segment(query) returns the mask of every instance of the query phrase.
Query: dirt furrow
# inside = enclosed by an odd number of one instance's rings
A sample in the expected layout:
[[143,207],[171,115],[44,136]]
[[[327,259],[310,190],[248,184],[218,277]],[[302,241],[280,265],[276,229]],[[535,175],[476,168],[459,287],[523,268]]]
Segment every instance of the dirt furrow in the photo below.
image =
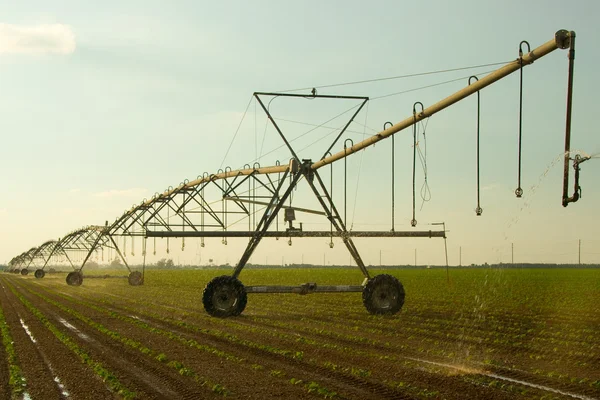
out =
[[113,372],[122,383],[136,393],[136,397],[143,398],[162,398],[193,399],[214,397],[209,388],[203,388],[200,384],[189,378],[178,374],[176,370],[163,366],[157,360],[149,360],[135,350],[131,350],[119,342],[109,339],[95,330],[76,320],[71,316],[48,304],[24,288],[28,283],[19,282],[17,286],[20,293],[46,316],[50,320],[65,333],[69,334],[78,345],[85,349],[91,357],[99,361]]
[[[463,381],[459,378],[450,376],[443,376],[396,365],[390,373],[382,366],[383,362],[371,361],[365,364],[366,360],[360,357],[324,349],[319,349],[313,354],[319,357],[320,361],[309,363],[237,344],[225,338],[221,338],[182,328],[175,324],[143,314],[142,318],[146,321],[151,322],[153,326],[161,326],[173,332],[177,332],[183,335],[197,335],[192,337],[200,339],[204,342],[210,342],[218,346],[226,346],[236,349],[235,354],[253,353],[263,361],[267,359],[277,361],[269,368],[282,368],[289,371],[292,366],[298,368],[305,373],[310,370],[321,375],[338,381],[342,380],[352,385],[367,388],[379,398],[390,398],[408,396],[400,386],[396,391],[390,388],[391,382],[404,380],[411,382],[422,383],[423,389],[429,386],[444,387],[451,387],[455,390],[460,389],[460,396],[454,398],[462,398],[468,392],[479,395],[483,392],[488,392],[486,398],[511,399],[515,393],[509,394],[496,390],[489,390]],[[325,360],[332,360],[354,366],[375,365],[374,371],[380,372],[388,383],[384,384],[381,380],[375,381],[361,378],[345,373],[335,371],[316,364]],[[268,341],[270,345],[305,350],[305,359],[313,356],[311,349],[295,341],[282,341],[275,337],[269,337]],[[244,339],[264,342],[265,338],[262,334],[255,335],[250,332],[236,332],[236,335],[243,335]],[[130,309],[121,308],[117,305],[107,306],[103,306],[123,314],[132,314]],[[236,323],[247,323],[251,325],[249,318],[237,318]],[[387,351],[391,350],[383,348],[379,350]],[[285,367],[277,366],[283,363]],[[336,343],[334,339],[329,343]],[[356,342],[349,344],[356,346]]]
[[[271,376],[270,372],[278,373],[279,369],[270,369],[264,366],[259,371],[251,368],[243,369],[236,365],[214,355],[196,351],[190,347],[140,328],[89,308],[74,303],[70,303],[59,297],[50,296],[56,301],[78,312],[85,313],[86,317],[98,322],[107,328],[135,341],[146,343],[151,347],[164,351],[164,355],[170,359],[180,362],[191,370],[203,372],[210,376],[211,380],[220,384],[232,392],[230,396],[242,398],[263,399],[267,397],[276,398],[314,398],[314,394],[308,392],[303,385],[293,385],[286,382],[294,376],[289,374],[284,377]],[[57,314],[56,318],[60,318],[79,331],[80,336],[86,335],[88,342],[93,340],[95,345],[101,345],[119,348],[120,357],[124,360],[139,359],[138,355],[127,347],[123,346],[71,316],[49,304],[42,304],[43,300],[38,300],[37,305],[49,314]],[[207,392],[194,394],[190,397],[178,396],[166,396],[166,398],[207,398]],[[170,370],[164,363],[151,359],[155,369]],[[180,387],[199,385],[189,378],[180,375],[180,379],[187,379]],[[36,296],[28,292],[28,296],[32,301]],[[308,384],[312,380],[302,380]],[[140,360],[136,364],[145,364]],[[136,373],[133,369],[130,374]],[[253,365],[250,360],[248,364]]]
[[2,279],[2,287],[0,291],[0,300],[7,320],[10,324],[21,368],[26,379],[26,391],[32,399],[68,398],[83,399],[113,399],[118,397],[108,389],[98,376],[84,366],[76,355],[59,342],[23,305],[8,289]]

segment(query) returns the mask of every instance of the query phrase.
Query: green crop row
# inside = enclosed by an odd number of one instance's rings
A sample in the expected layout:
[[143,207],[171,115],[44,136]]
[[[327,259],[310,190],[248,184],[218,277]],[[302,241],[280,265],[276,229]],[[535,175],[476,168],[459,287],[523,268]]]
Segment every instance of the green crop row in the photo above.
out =
[[136,393],[124,386],[112,372],[107,369],[99,362],[91,358],[85,350],[80,347],[65,334],[61,331],[46,318],[44,314],[35,307],[13,287],[9,286],[10,290],[33,315],[65,346],[79,357],[83,363],[87,365],[106,383],[109,388],[119,394],[125,399],[132,399],[136,397]]
[[178,361],[172,360],[167,356],[147,347],[138,341],[133,340],[107,328],[101,324],[94,321],[90,318],[43,295],[37,292],[26,289],[31,293],[39,297],[48,303],[71,315],[112,339],[132,348],[137,350],[143,354],[164,363],[168,366],[177,370],[183,376],[190,376],[203,387],[213,388],[217,387],[218,391],[212,390],[224,396],[230,395],[232,393],[221,385],[211,381],[211,380],[198,374]]
[[[152,333],[164,335],[170,339],[175,340],[183,344],[197,349],[202,350],[236,363],[245,363],[246,360],[219,350],[213,347],[201,344],[192,339],[188,339],[170,331],[154,327],[138,319],[122,315],[113,311],[107,310],[84,301],[76,301],[76,303],[107,314],[114,318],[133,324]],[[153,357],[156,352],[150,351],[139,343],[122,337],[118,333],[110,331],[81,314],[62,305],[45,296],[35,292],[29,291],[54,305],[87,323],[114,339],[123,341],[123,343],[138,349],[143,353]],[[155,356],[155,359],[161,362],[166,362],[168,366],[177,369],[181,375],[188,376],[194,376],[196,381],[198,381],[194,372],[179,362],[175,361],[168,361],[169,359],[163,352]],[[334,398],[337,394],[329,390],[315,382],[303,386],[308,393],[319,395],[328,398]],[[233,394],[220,384],[213,384],[205,380],[202,385],[207,384],[213,392],[226,396]],[[269,351],[284,356],[290,356],[287,352],[268,346],[263,347],[259,346],[261,350]],[[277,378],[282,378],[286,376],[285,372],[278,370],[276,371],[271,371],[270,375]],[[291,358],[302,359],[302,352],[296,352],[291,354]],[[253,370],[263,370],[262,366],[257,364],[253,364],[249,367]],[[60,294],[61,298],[70,301],[76,300]],[[215,333],[204,329],[200,328],[205,333]],[[293,382],[287,382],[291,384],[296,384]],[[183,324],[179,326],[185,326],[185,322]]]
[[9,386],[11,390],[11,398],[16,399],[21,397],[26,389],[26,380],[24,377],[18,362],[14,346],[14,342],[10,333],[10,330],[3,313],[2,307],[0,305],[0,332],[2,336],[2,342],[5,350],[9,373]]

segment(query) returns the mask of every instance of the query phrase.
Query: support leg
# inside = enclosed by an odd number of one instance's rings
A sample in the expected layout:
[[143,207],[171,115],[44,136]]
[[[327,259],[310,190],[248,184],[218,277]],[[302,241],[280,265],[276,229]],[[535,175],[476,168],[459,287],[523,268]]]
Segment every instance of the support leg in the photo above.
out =
[[[346,233],[348,232],[345,225],[326,188],[317,171],[313,171],[314,175],[319,183],[327,202],[324,200],[319,191],[312,180],[307,180],[317,199],[327,214],[329,219],[332,223],[338,232],[342,232]],[[346,235],[342,235],[343,242],[366,279],[370,279],[369,273],[355,245],[350,237]],[[331,207],[331,211],[328,207],[329,203]]]
[[130,273],[131,273],[131,270],[125,259],[118,246],[116,242],[113,237],[109,234],[108,236],[112,243],[117,253],[121,258],[121,259],[124,263],[124,264]]
[[265,211],[258,225],[254,235],[250,240],[241,258],[236,267],[232,276],[237,278],[245,265],[264,236],[265,233],[287,199],[301,177],[303,174],[297,173],[294,177],[289,187],[284,194],[278,201],[274,209],[270,210],[278,197],[279,192],[285,181],[288,172],[286,172],[270,202]]

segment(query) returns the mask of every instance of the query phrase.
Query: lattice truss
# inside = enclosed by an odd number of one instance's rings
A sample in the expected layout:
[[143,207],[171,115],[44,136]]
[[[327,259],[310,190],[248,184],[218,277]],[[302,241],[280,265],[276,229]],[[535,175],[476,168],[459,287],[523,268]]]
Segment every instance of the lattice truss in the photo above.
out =
[[[49,241],[14,258],[9,264],[12,269],[25,274],[30,266],[37,266],[36,277],[42,277],[44,268],[52,257],[66,260],[75,270],[67,276],[67,283],[79,286],[84,278],[80,271],[93,253],[107,248],[113,249],[130,269],[114,237],[181,237],[200,237],[203,245],[206,237],[221,237],[225,245],[228,237],[246,237],[248,243],[231,276],[217,277],[204,290],[203,304],[208,313],[215,316],[239,315],[245,307],[246,293],[287,292],[302,293],[340,291],[361,292],[368,311],[374,313],[396,313],[404,303],[404,289],[397,279],[388,275],[371,277],[353,241],[354,237],[445,237],[445,225],[441,231],[423,230],[396,231],[394,223],[394,164],[393,135],[413,126],[413,212],[412,227],[416,227],[414,189],[416,141],[416,126],[431,116],[515,72],[557,49],[569,49],[569,64],[562,206],[575,202],[580,198],[579,176],[580,164],[590,157],[571,156],[570,133],[575,33],[560,29],[553,39],[531,51],[526,41],[520,43],[519,58],[480,78],[470,77],[468,86],[426,108],[419,102],[414,103],[412,115],[395,124],[385,125],[382,131],[355,144],[349,139],[344,142],[343,150],[331,153],[369,98],[365,97],[320,95],[313,89],[311,95],[255,92],[254,97],[289,152],[290,160],[263,168],[257,163],[234,170],[227,167],[213,174],[205,173],[191,181],[186,181],[132,207],[110,224],[103,226],[88,226],[70,233],[58,241]],[[361,286],[318,286],[313,283],[295,287],[270,286],[245,287],[236,279],[264,237],[339,237],[366,279]],[[342,214],[333,197],[333,170],[327,171],[334,163],[388,138],[392,138],[392,229],[388,231],[357,231],[347,228],[345,203]],[[354,112],[321,156],[315,160],[302,158],[285,135],[263,99],[292,98],[341,100],[358,102]],[[569,168],[572,160],[575,174],[573,196],[568,196]],[[143,284],[143,274],[130,270],[129,283],[135,285]],[[80,267],[72,262],[72,254],[86,253]],[[296,213],[302,213],[305,227],[296,217]],[[518,198],[523,193],[520,184],[515,192]],[[482,214],[478,194],[477,215]],[[304,190],[300,196],[295,194],[300,186]],[[522,52],[525,43],[529,52]],[[145,240],[143,251],[145,264]]]
[[52,265],[59,265],[67,263],[74,269],[78,269],[79,265],[74,263],[75,256],[83,254],[86,255],[93,251],[102,251],[106,248],[116,248],[111,241],[109,236],[105,234],[105,228],[101,226],[88,226],[69,233],[60,239],[47,241],[38,247],[34,247],[23,253],[13,258],[9,263],[9,267],[13,270],[26,269],[30,267],[35,267],[43,270],[52,260]]

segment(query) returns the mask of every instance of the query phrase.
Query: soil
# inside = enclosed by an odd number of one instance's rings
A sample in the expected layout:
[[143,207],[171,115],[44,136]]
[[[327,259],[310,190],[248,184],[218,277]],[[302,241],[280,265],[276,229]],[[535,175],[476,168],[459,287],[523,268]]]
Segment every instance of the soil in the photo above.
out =
[[[220,398],[225,390],[228,398],[251,399],[307,399],[311,398],[368,399],[415,399],[420,398],[471,399],[527,399],[548,396],[555,398],[573,398],[568,395],[534,386],[546,386],[561,391],[594,398],[600,395],[593,387],[531,374],[524,369],[508,368],[499,365],[455,367],[456,361],[420,348],[422,341],[444,341],[443,337],[433,332],[415,338],[393,326],[379,326],[381,321],[350,313],[338,316],[300,313],[296,320],[274,312],[261,313],[252,308],[239,317],[227,319],[211,318],[198,305],[193,309],[183,301],[177,306],[157,298],[141,298],[105,292],[99,288],[66,287],[62,281],[2,274],[0,278],[0,303],[12,336],[19,363],[26,381],[26,391],[31,399],[111,399],[124,397],[111,389],[81,357],[65,346],[25,305],[11,288],[43,314],[45,318],[87,354],[91,360],[100,364],[138,399],[197,399]],[[8,367],[4,348],[0,348],[0,398],[10,398]],[[508,353],[511,348],[491,343],[490,348],[496,353]],[[528,383],[495,379],[494,374]],[[430,321],[444,316],[429,315]],[[527,367],[527,355],[520,358]],[[579,372],[589,372],[584,365]]]

